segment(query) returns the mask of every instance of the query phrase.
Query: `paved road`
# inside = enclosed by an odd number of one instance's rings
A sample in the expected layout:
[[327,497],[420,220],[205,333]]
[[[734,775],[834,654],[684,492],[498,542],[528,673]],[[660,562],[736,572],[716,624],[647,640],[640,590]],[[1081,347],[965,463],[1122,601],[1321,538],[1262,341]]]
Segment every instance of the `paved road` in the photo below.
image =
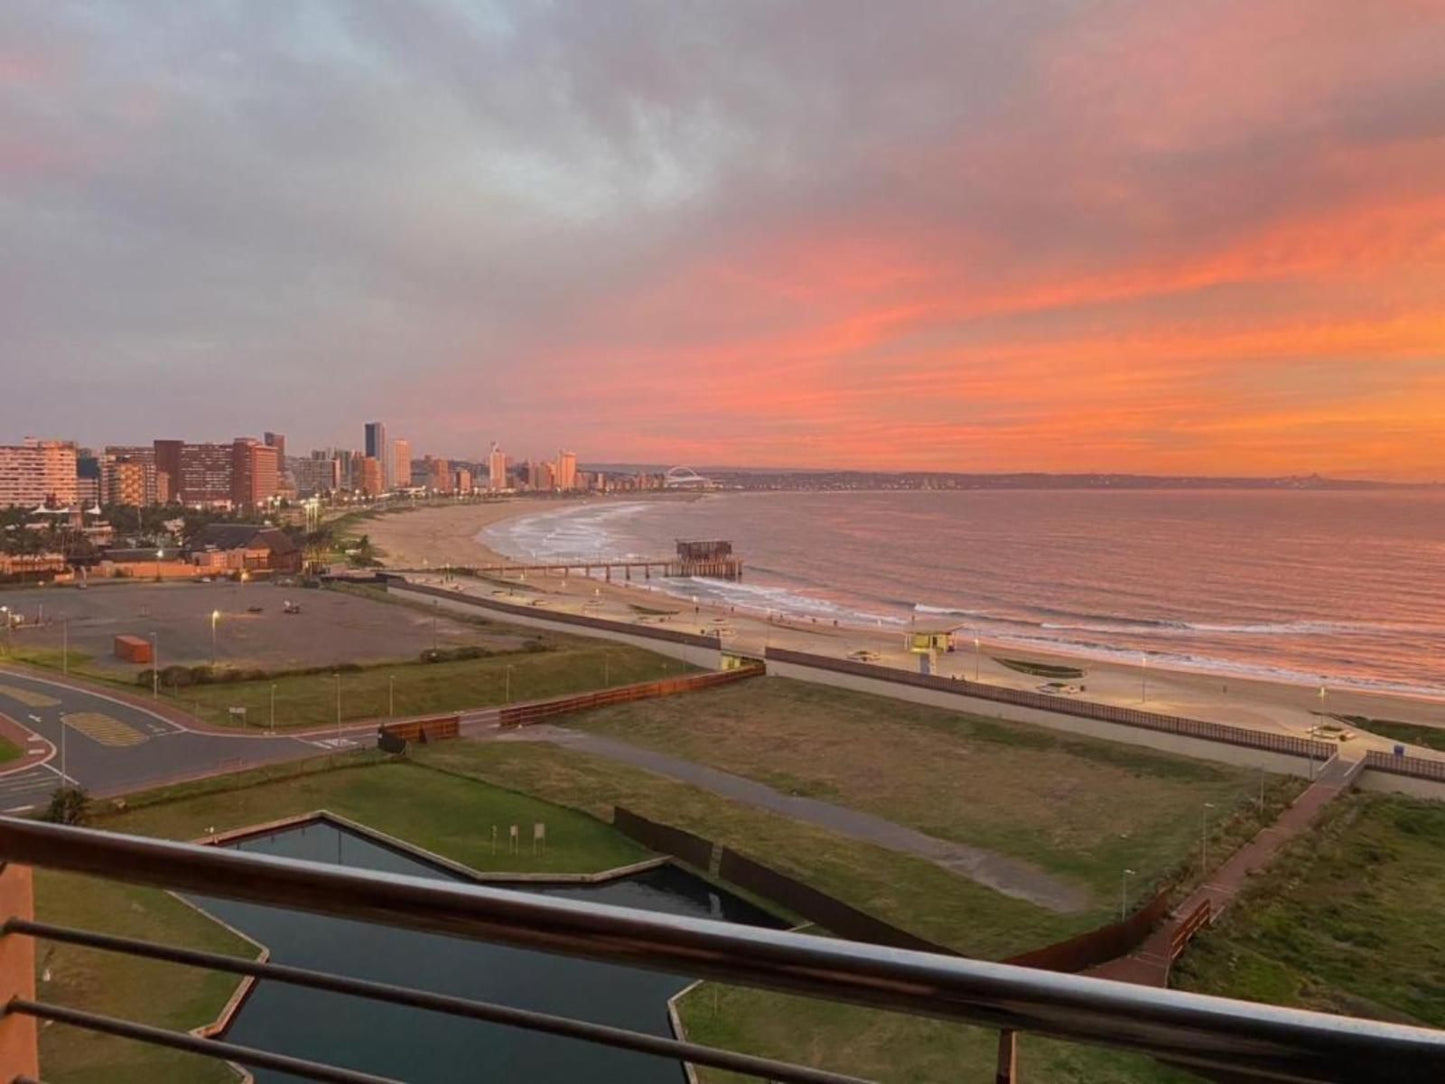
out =
[[228,735],[197,732],[139,706],[52,679],[0,668],[0,711],[55,746],[55,754],[46,763],[0,775],[0,812],[17,813],[46,802],[62,780],[62,773],[97,796],[110,796],[186,778],[318,755],[331,750],[370,744],[369,733],[360,734],[354,729],[341,737],[304,736]]
[[767,810],[892,850],[921,857],[996,891],[1055,912],[1070,913],[1086,909],[1091,901],[1088,892],[1031,864],[986,850],[939,839],[880,817],[809,798],[786,795],[763,784],[676,757],[601,736],[544,724],[494,734],[495,740],[549,742],[627,764],[701,788],[747,805]]

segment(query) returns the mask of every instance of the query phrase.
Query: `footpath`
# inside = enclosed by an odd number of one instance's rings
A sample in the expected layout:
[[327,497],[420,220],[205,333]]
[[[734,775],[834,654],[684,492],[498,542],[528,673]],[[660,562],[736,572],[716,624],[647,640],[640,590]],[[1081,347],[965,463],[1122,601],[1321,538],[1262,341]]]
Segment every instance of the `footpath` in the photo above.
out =
[[1132,953],[1086,971],[1085,975],[1159,987],[1167,986],[1177,937],[1184,933],[1183,926],[1206,902],[1210,905],[1209,922],[1215,921],[1246,885],[1250,877],[1268,867],[1282,848],[1309,829],[1329,803],[1350,789],[1364,766],[1364,758],[1349,760],[1339,754],[1328,763],[1317,778],[1277,819],[1231,856],[1170,913],[1169,918]]

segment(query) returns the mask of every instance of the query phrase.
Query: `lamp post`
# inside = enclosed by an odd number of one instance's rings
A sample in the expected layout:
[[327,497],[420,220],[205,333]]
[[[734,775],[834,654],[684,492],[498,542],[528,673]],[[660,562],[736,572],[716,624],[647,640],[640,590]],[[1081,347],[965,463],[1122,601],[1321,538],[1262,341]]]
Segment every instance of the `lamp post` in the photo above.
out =
[[275,725],[275,716],[276,684],[272,683],[270,687],[270,717],[269,724],[270,730],[274,735]]
[[152,648],[152,655],[151,659],[153,680],[152,679],[153,691],[153,699],[158,699],[158,683],[159,667],[157,641],[157,634],[153,632],[150,636]]
[[504,703],[510,704],[510,681],[512,669],[512,665],[509,664],[504,667]]
[[1201,812],[1201,877],[1205,876],[1207,871],[1208,812],[1210,809],[1214,808],[1214,803],[1206,802],[1203,806]]
[[1147,703],[1147,653],[1141,655],[1141,703]]
[[158,548],[156,552],[156,582],[160,583],[162,578],[161,569],[161,564],[164,554],[163,549]]
[[217,625],[220,615],[220,610],[213,610],[211,616],[211,664],[213,668],[216,664],[217,658]]
[[389,675],[388,694],[388,717],[395,717],[394,702],[394,675]]
[[1120,918],[1121,922],[1125,920],[1127,916],[1127,878],[1136,872],[1131,869],[1126,868],[1122,870],[1121,879],[1121,905]]
[[68,617],[62,620],[62,668],[63,676],[68,678]]
[[981,651],[981,639],[976,633],[974,637],[975,655],[975,674],[974,680],[977,684],[980,679]]
[[11,624],[10,611],[8,606],[0,606],[0,618],[5,622],[6,644],[6,651],[7,657],[11,652]]
[[342,712],[341,693],[341,675],[339,671],[335,674],[336,686],[336,738],[338,749],[341,741]]

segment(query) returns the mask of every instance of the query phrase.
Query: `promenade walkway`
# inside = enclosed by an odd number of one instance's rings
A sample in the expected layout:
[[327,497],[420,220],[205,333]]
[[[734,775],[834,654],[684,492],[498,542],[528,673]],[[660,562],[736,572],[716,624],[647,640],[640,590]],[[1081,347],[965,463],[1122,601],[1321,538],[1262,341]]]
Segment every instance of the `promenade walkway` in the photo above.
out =
[[1180,903],[1168,918],[1134,953],[1108,962],[1086,972],[1090,976],[1161,987],[1168,986],[1171,943],[1180,924],[1207,900],[1211,906],[1212,920],[1216,919],[1233,901],[1252,875],[1268,867],[1282,848],[1311,827],[1329,803],[1350,789],[1364,765],[1363,757],[1347,760],[1342,753],[1331,760],[1316,779],[1280,816],[1209,875],[1209,879]]
[[812,824],[836,833],[927,860],[979,884],[1058,913],[1075,913],[1090,906],[1089,892],[1057,877],[1030,863],[986,850],[940,839],[874,815],[806,797],[788,795],[753,780],[606,737],[546,724],[541,724],[495,734],[494,740],[548,742],[622,763],[701,788],[737,802]]

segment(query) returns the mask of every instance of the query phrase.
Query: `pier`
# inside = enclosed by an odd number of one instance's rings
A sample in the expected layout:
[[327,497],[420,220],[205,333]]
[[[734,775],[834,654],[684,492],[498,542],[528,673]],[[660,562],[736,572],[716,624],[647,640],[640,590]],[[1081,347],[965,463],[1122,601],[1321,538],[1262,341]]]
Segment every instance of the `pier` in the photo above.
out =
[[561,575],[565,578],[575,573],[590,578],[599,571],[606,582],[612,582],[614,573],[619,572],[626,583],[632,581],[634,571],[640,571],[643,579],[648,581],[655,575],[662,577],[701,577],[737,581],[742,579],[743,560],[733,554],[731,542],[714,540],[704,541],[686,541],[678,540],[676,556],[670,557],[627,559],[592,558],[536,563],[511,563],[480,566],[466,570],[478,575],[491,576]]

